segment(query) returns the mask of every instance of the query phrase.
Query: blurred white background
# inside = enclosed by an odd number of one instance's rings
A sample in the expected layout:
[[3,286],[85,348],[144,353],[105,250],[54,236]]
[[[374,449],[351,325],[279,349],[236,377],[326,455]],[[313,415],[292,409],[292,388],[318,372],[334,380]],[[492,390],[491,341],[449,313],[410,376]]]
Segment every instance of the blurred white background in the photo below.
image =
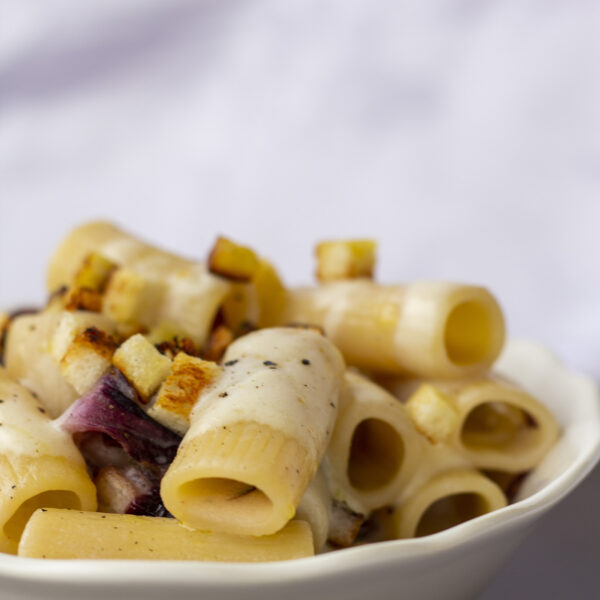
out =
[[[573,366],[600,378],[600,3],[594,0],[424,0],[337,1],[141,0],[82,3],[75,0],[0,0],[0,306],[43,299],[44,268],[50,252],[68,229],[86,219],[108,218],[151,240],[187,254],[203,257],[219,232],[251,245],[275,261],[290,284],[312,278],[314,241],[327,237],[371,236],[381,240],[379,278],[389,281],[434,277],[484,283],[496,292],[507,314],[511,335],[542,340]],[[524,590],[535,589],[535,597],[566,597],[575,577],[582,591],[597,578],[591,558],[600,551],[600,518],[597,513],[600,476],[598,469],[577,495],[562,505],[482,598],[525,597]]]

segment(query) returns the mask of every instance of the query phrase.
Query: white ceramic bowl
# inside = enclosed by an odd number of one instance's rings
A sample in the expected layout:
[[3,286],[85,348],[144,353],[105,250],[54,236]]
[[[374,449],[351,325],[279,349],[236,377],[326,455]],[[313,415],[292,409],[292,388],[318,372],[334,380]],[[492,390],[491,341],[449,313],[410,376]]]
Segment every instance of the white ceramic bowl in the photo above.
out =
[[562,425],[562,437],[544,461],[524,482],[517,502],[505,508],[429,537],[368,545],[325,554],[312,558],[276,563],[240,564],[130,561],[75,561],[26,559],[0,555],[0,589],[2,598],[61,600],[123,598],[131,600],[192,600],[301,600],[357,600],[374,599],[463,600],[475,597],[529,532],[539,518],[578,484],[593,467],[600,456],[600,402],[597,389],[590,379],[568,371],[546,350],[530,342],[512,341],[496,365],[497,370],[514,379],[547,404]]

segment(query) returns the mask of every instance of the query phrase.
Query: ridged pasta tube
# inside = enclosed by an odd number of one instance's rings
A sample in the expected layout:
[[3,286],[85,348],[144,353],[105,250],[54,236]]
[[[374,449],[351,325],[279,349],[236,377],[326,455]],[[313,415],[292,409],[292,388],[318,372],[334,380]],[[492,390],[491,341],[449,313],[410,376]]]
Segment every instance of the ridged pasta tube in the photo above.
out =
[[366,514],[372,510],[391,503],[418,466],[418,460],[425,442],[416,430],[404,406],[386,390],[359,374],[347,370],[343,391],[340,398],[340,411],[327,452],[327,473],[333,497]]
[[[57,417],[82,394],[94,385],[97,380],[111,365],[110,336],[116,328],[111,321],[100,314],[84,311],[61,311],[47,310],[36,314],[19,316],[11,322],[7,335],[4,359],[8,375],[35,393],[51,417]],[[92,341],[86,337],[85,331],[92,331]]]
[[504,324],[502,312],[495,298],[485,289],[480,287],[439,282],[420,282],[402,286],[388,286],[376,284],[367,279],[327,283],[314,288],[302,288],[289,291],[288,303],[282,322],[298,322],[319,325],[340,349],[348,363],[369,371],[393,374],[409,373],[425,377],[458,377],[486,370],[499,355],[504,339]]
[[224,372],[211,388],[202,393],[190,416],[190,428],[184,437],[176,457],[162,481],[161,493],[165,506],[176,517],[191,527],[254,535],[265,535],[277,531],[292,517],[308,484],[316,472],[327,446],[338,413],[338,396],[342,385],[345,366],[340,353],[325,337],[314,331],[289,328],[262,329],[244,336],[230,345],[223,359]]
[[399,538],[419,537],[436,533],[476,517],[506,506],[507,502],[502,490],[492,481],[473,469],[454,469],[441,472],[430,479],[398,505],[393,515],[393,525],[395,536]]
[[69,435],[62,431],[45,415],[41,406],[26,389],[9,378],[4,369],[0,368],[0,552],[15,553],[24,527],[31,514],[39,507],[54,507],[96,510],[96,490],[88,475],[83,459]]
[[[431,386],[439,390],[453,405],[457,414],[455,427],[448,437],[447,443],[460,451],[475,467],[515,473],[527,471],[537,466],[557,440],[559,433],[559,427],[553,415],[542,403],[508,380],[495,376],[484,377],[462,381],[449,381],[433,382]],[[414,402],[416,392],[414,383],[396,382],[393,389],[401,397],[410,397],[409,404]]]
[[149,328],[163,322],[172,324],[200,345],[204,344],[217,309],[229,290],[229,283],[209,273],[203,264],[186,259],[151,246],[126,233],[110,223],[94,222],[76,228],[63,241],[53,255],[48,270],[47,285],[50,293],[64,285],[72,285],[85,259],[92,253],[96,253],[115,263],[119,267],[109,280],[102,305],[103,312],[118,322],[128,325],[139,325]]
[[155,560],[185,560],[231,562],[261,562],[285,560],[310,556],[314,554],[311,530],[307,523],[299,520],[292,521],[277,533],[267,536],[255,537],[188,529],[173,519],[119,514],[107,514],[69,510],[49,509],[35,512],[26,527],[18,551],[19,556],[52,559],[132,559]]

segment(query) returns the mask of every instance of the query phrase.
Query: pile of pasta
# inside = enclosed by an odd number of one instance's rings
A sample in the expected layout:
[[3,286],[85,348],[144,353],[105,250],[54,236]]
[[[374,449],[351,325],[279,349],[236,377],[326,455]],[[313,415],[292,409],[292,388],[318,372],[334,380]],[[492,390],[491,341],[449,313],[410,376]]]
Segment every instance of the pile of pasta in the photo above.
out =
[[101,558],[233,561],[267,561],[289,559],[356,544],[432,534],[507,505],[524,475],[540,462],[560,434],[555,419],[539,401],[490,370],[504,343],[504,317],[494,297],[482,287],[437,282],[385,285],[373,282],[376,244],[363,240],[331,241],[317,245],[317,286],[286,288],[271,263],[248,248],[219,237],[206,262],[193,261],[158,249],[105,222],[94,222],[71,231],[50,260],[47,283],[50,296],[45,308],[3,315],[0,380],[0,551],[36,558]]

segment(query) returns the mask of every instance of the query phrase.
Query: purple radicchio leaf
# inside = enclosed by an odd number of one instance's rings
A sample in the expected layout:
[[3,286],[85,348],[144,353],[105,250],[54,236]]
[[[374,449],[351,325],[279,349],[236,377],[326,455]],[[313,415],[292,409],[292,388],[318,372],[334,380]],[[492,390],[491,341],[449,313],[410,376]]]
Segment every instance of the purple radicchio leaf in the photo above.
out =
[[143,465],[158,467],[160,471],[164,471],[174,458],[181,440],[180,436],[169,430],[147,415],[136,403],[137,394],[134,389],[118,370],[113,369],[100,378],[94,387],[75,402],[57,421],[62,429],[74,435],[95,432],[103,434],[122,448],[129,457]]
[[138,394],[119,370],[113,369],[102,377],[90,391],[76,401],[57,421],[61,428],[72,435],[95,479],[101,511],[156,516],[171,516],[163,505],[160,495],[160,481],[176,454],[181,438],[148,416],[136,402]]

